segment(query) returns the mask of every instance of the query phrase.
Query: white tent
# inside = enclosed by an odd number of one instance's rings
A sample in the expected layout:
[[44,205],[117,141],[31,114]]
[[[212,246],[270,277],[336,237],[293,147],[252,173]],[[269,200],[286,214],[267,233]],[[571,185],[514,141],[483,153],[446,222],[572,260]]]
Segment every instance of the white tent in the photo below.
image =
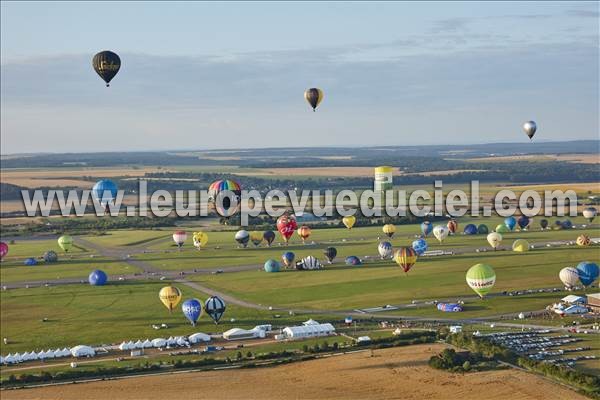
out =
[[160,338],[156,338],[152,340],[152,345],[153,347],[158,348],[165,347],[167,343],[166,339]]
[[153,346],[152,342],[148,339],[146,339],[143,343],[143,348],[149,348],[153,347]]
[[64,356],[62,351],[61,349],[58,349],[54,350],[54,357],[57,358],[62,357]]
[[38,358],[38,356],[36,352],[32,351],[29,354],[29,360],[37,360]]
[[188,345],[188,344],[187,340],[183,337],[180,336],[176,338],[176,344],[179,346],[184,346]]
[[46,358],[45,356],[45,352],[43,350],[37,353],[37,358],[42,360]]
[[127,342],[123,342],[118,346],[119,350],[130,350],[129,346],[128,346]]
[[326,336],[331,335],[335,332],[335,328],[329,323],[326,323],[313,325],[315,324],[308,325],[287,327],[283,329],[283,333],[286,337],[295,339],[296,338],[314,337],[321,336]]
[[21,362],[23,361],[21,355],[22,354],[16,353],[15,352],[14,358],[16,362]]
[[135,347],[135,343],[133,341],[129,341],[125,344],[127,344],[128,349],[134,349]]
[[95,352],[93,348],[89,346],[83,345],[79,345],[70,349],[72,355],[75,357],[94,356]]
[[4,359],[4,363],[9,364],[15,363],[16,362],[14,357],[13,355],[9,353]]
[[177,342],[175,338],[171,336],[167,339],[167,345],[171,346],[176,344]]
[[47,350],[45,353],[45,358],[54,358],[54,352],[51,350]]
[[65,348],[64,347],[61,351],[62,355],[62,357],[66,357],[71,356],[71,353],[69,349]]
[[2,356],[0,356],[0,364],[4,364],[4,357]]
[[208,342],[211,340],[211,336],[208,335],[200,332],[192,334],[188,338],[189,342],[193,344],[199,343],[202,342]]
[[134,344],[134,349],[139,349],[143,348],[143,342],[141,340],[137,340]]
[[31,359],[30,353],[25,352],[21,354],[21,360],[24,361],[30,361]]
[[304,326],[315,325],[319,325],[319,322],[316,321],[311,318],[311,319],[308,320],[304,322],[303,323]]

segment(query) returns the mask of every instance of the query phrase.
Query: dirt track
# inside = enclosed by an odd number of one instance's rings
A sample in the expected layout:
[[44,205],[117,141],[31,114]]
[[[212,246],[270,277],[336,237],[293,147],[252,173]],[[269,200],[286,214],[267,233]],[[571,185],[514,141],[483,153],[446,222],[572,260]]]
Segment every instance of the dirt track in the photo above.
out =
[[162,399],[166,396],[180,400],[191,399],[334,399],[475,399],[504,399],[519,400],[524,399],[557,400],[561,399],[584,400],[583,396],[531,374],[514,370],[474,373],[463,375],[434,370],[427,366],[428,357],[444,348],[436,344],[405,347],[376,351],[372,358],[370,352],[365,352],[269,368],[192,373],[138,378],[2,392],[2,400],[19,399],[125,399]]

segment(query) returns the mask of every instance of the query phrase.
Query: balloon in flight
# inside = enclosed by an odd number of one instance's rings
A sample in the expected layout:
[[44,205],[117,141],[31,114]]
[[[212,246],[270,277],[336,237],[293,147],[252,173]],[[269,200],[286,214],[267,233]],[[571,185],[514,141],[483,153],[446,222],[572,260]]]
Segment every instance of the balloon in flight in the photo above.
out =
[[210,296],[205,302],[205,311],[213,320],[217,324],[225,312],[226,308],[226,304],[225,304],[224,300],[217,296]]
[[428,221],[423,221],[420,226],[422,234],[426,237],[431,233],[433,229],[433,225]]
[[200,317],[202,312],[202,305],[201,301],[195,298],[186,300],[182,304],[182,311],[184,315],[190,322],[194,327]]
[[384,234],[391,238],[394,234],[396,230],[396,227],[392,224],[385,224],[382,229]]
[[524,215],[522,215],[518,218],[517,223],[518,225],[521,230],[525,230],[530,224],[531,223],[530,218]]
[[209,185],[208,191],[209,201],[213,202],[217,213],[226,218],[230,217],[239,211],[240,207],[241,187],[239,183],[233,180],[227,179],[224,179],[215,181]]
[[297,228],[297,223],[295,217],[292,215],[285,214],[278,218],[277,223],[277,228],[285,242],[287,244],[290,238],[294,232]]
[[479,263],[471,267],[467,272],[466,277],[466,281],[469,287],[472,289],[482,298],[490,292],[495,283],[496,275],[492,267],[486,264]]
[[535,122],[533,121],[528,121],[523,124],[523,129],[525,132],[525,133],[529,138],[531,140],[535,134],[537,129],[537,126]]
[[93,286],[102,286],[106,284],[108,280],[108,276],[107,275],[104,271],[100,270],[96,270],[92,271],[88,277],[89,284]]
[[448,236],[449,232],[448,228],[446,226],[440,225],[436,225],[433,229],[433,234],[436,239],[441,243],[442,243],[444,239]]
[[67,252],[72,248],[73,244],[73,238],[69,235],[64,235],[60,237],[59,236],[58,243],[59,247],[64,251]]
[[304,95],[305,99],[309,104],[312,108],[314,112],[316,109],[323,99],[324,95],[322,90],[318,88],[310,88],[305,91]]
[[417,254],[412,247],[402,247],[398,250],[397,250],[394,256],[394,260],[402,269],[406,274],[417,261]]
[[324,249],[324,254],[330,264],[331,264],[337,255],[337,249],[334,247],[326,247],[328,248]]
[[235,240],[245,248],[247,245],[250,239],[250,237],[249,233],[245,230],[240,230],[234,235]]
[[378,252],[381,258],[384,259],[392,257],[393,253],[393,248],[391,243],[386,241],[383,241],[379,243],[378,248]]
[[119,56],[115,53],[111,51],[106,50],[98,53],[93,57],[92,64],[95,71],[105,82],[107,87],[109,87],[109,83],[116,75],[120,69],[121,65],[121,61]]
[[584,218],[586,218],[590,224],[593,221],[597,214],[597,209],[593,207],[586,207],[583,211],[582,213]]
[[164,286],[159,292],[159,299],[170,312],[175,308],[180,301],[182,296],[181,292],[178,288],[171,286]]
[[504,223],[505,226],[511,231],[513,231],[517,223],[517,220],[512,216],[505,218]]
[[107,207],[108,204],[113,202],[116,199],[118,191],[116,184],[110,180],[104,179],[99,181],[93,186],[92,191],[92,195],[95,200],[103,207]]
[[342,222],[345,226],[348,229],[352,229],[356,221],[356,217],[352,215],[353,216],[347,216],[343,217]]

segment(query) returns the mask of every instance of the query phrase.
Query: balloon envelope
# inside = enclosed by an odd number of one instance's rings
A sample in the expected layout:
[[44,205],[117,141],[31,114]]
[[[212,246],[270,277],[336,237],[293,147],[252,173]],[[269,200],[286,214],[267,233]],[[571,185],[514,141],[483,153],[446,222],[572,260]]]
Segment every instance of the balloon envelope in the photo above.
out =
[[280,270],[280,264],[276,260],[270,259],[266,261],[264,265],[264,270],[267,272],[279,272]]
[[525,133],[530,139],[531,140],[535,134],[537,129],[537,126],[535,122],[533,121],[528,121],[523,124],[523,129]]
[[37,264],[37,260],[34,258],[28,258],[24,260],[24,265],[29,266],[35,266]]
[[518,225],[521,230],[525,229],[529,226],[530,222],[530,218],[524,215],[522,215],[518,218],[517,223]]
[[48,251],[47,251],[43,254],[43,258],[46,263],[53,263],[58,261],[58,257],[57,253],[51,250]]
[[326,247],[328,248],[324,249],[324,254],[329,262],[330,263],[332,263],[335,258],[337,254],[337,249],[334,247]]
[[311,228],[306,225],[302,225],[298,230],[298,234],[301,238],[303,242],[311,235]]
[[269,247],[270,247],[275,238],[275,234],[273,231],[269,230],[268,230],[264,232],[263,237]]
[[295,257],[295,254],[292,252],[285,252],[282,256],[282,260],[285,266],[288,267],[292,265],[294,261]]
[[263,233],[259,231],[252,231],[250,234],[250,239],[255,246],[259,246],[262,243],[263,239]]
[[171,311],[175,308],[180,301],[182,296],[181,292],[178,288],[171,286],[167,286],[162,288],[159,292],[159,298],[162,303]]
[[433,225],[429,221],[425,221],[420,225],[422,234],[426,237],[431,233],[433,229]]
[[546,219],[541,219],[540,222],[540,226],[542,229],[546,229],[548,226],[548,220]]
[[529,243],[526,240],[522,239],[518,239],[513,242],[512,246],[512,250],[516,252],[525,252],[529,251],[530,247]]
[[318,88],[310,88],[305,91],[304,95],[305,99],[310,105],[313,109],[314,112],[316,109],[323,99],[324,95],[322,90]]
[[104,207],[106,207],[108,203],[112,203],[117,196],[118,190],[116,184],[110,180],[104,179],[99,181],[93,186],[92,191],[92,195],[96,201],[97,201]]
[[510,232],[510,229],[504,224],[500,224],[496,226],[495,231],[496,232],[502,234],[502,233],[506,233]]
[[250,239],[250,237],[249,233],[245,230],[241,230],[236,233],[234,237],[236,241],[237,242],[243,245],[243,247],[246,247]]
[[412,247],[403,247],[395,252],[394,258],[395,262],[402,268],[405,273],[409,271],[414,264],[416,263],[417,259],[417,254]]
[[584,218],[586,218],[590,223],[593,221],[597,214],[597,209],[593,207],[588,207],[584,209],[582,213]]
[[115,53],[109,50],[105,50],[95,54],[92,61],[92,65],[95,71],[105,82],[108,88],[110,82],[116,75],[120,69],[121,65],[121,61],[119,56]]
[[9,247],[5,242],[0,242],[0,259],[5,257],[8,253]]
[[414,250],[418,256],[420,256],[426,252],[428,248],[428,244],[427,244],[426,240],[421,238],[414,241],[413,241],[411,246]]
[[289,239],[297,228],[297,223],[295,217],[291,215],[283,215],[277,219],[277,229],[286,243],[288,243]]
[[512,216],[505,218],[504,223],[504,224],[510,231],[514,230],[515,227],[517,223],[517,220],[513,217]]
[[211,317],[216,325],[218,322],[221,318],[225,312],[226,308],[226,304],[220,297],[216,296],[211,296],[206,300],[205,305],[205,310],[207,314]]
[[353,216],[347,216],[343,217],[342,221],[346,228],[351,229],[354,225],[356,221],[356,217],[352,215]]
[[448,228],[442,225],[438,225],[433,228],[433,234],[436,239],[441,243],[448,236],[449,232]]
[[488,234],[489,232],[489,231],[488,227],[484,224],[480,224],[477,228],[477,233],[480,234]]
[[64,251],[67,252],[72,248],[73,242],[73,238],[69,235],[64,235],[60,237],[59,236],[58,243],[59,247]]
[[391,238],[394,234],[396,230],[396,227],[392,224],[385,224],[382,229],[384,233],[385,234],[389,237]]
[[236,181],[228,179],[221,180],[218,180],[210,184],[208,190],[209,201],[214,202],[216,212],[220,215],[227,218],[235,214],[240,209],[241,185]]
[[203,247],[207,244],[208,240],[208,235],[204,232],[200,231],[198,232],[194,232],[192,236],[193,243],[194,247],[198,248],[199,249]]
[[596,280],[600,274],[600,270],[597,264],[589,261],[585,261],[578,264],[576,268],[578,272],[579,278],[581,282],[584,286],[588,286],[592,284]]
[[88,278],[90,285],[95,286],[102,286],[106,284],[108,279],[107,275],[104,271],[100,270],[95,270],[90,273],[90,274]]
[[187,300],[182,303],[182,311],[184,315],[190,322],[194,326],[200,317],[202,312],[202,303],[197,299],[193,298]]
[[466,281],[469,287],[472,289],[482,298],[490,292],[495,283],[496,275],[492,267],[486,264],[480,264],[473,265],[467,272],[466,277]]
[[578,246],[587,246],[591,245],[591,240],[588,235],[582,234],[577,237],[576,242]]
[[184,231],[180,230],[175,232],[174,232],[172,236],[173,240],[177,245],[178,247],[182,247],[184,243],[187,239],[187,233]]
[[457,230],[458,228],[458,224],[456,220],[453,219],[449,221],[448,220],[447,227],[450,233],[454,234]]
[[503,239],[501,234],[497,232],[493,232],[488,234],[487,239],[488,242],[492,248],[496,249],[501,243]]
[[571,221],[567,219],[568,220],[562,221],[562,228],[566,229],[570,229],[574,226],[573,225]]
[[579,273],[577,269],[573,267],[567,267],[562,269],[559,273],[559,278],[565,286],[565,287],[570,288],[577,286],[579,282]]
[[358,257],[354,256],[347,256],[345,260],[346,265],[361,265],[362,263],[360,259]]
[[379,254],[382,259],[388,258],[392,256],[393,252],[392,244],[390,242],[385,241],[381,242],[380,242],[378,246],[378,250]]
[[464,229],[464,233],[467,235],[474,235],[478,233],[478,229],[477,228],[474,224],[467,224]]

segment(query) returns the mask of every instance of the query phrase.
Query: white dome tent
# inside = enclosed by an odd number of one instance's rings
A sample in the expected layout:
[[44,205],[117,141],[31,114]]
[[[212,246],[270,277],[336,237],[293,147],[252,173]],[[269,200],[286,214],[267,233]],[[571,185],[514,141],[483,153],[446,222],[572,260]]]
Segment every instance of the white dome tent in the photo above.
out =
[[73,357],[90,357],[95,355],[95,351],[92,347],[84,345],[79,345],[70,349],[70,351]]
[[166,346],[167,342],[167,340],[163,338],[156,338],[152,340],[152,346],[156,348],[161,348]]
[[188,337],[188,341],[192,344],[196,344],[202,342],[207,342],[211,341],[212,337],[204,333],[199,332],[193,334]]
[[153,347],[153,346],[152,342],[148,339],[147,339],[143,342],[142,347],[145,348],[149,348]]

